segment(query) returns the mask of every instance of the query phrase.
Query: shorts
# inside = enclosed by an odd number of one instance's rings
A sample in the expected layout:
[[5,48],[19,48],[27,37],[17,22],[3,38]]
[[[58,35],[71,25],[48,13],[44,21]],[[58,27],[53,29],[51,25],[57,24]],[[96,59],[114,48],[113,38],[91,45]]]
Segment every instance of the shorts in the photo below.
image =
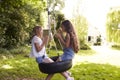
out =
[[43,59],[42,55],[41,57],[37,57],[36,60],[37,63],[42,63],[44,61],[42,60],[49,57],[45,56]]
[[63,51],[64,52],[62,56],[61,54],[61,60],[66,60],[73,59],[74,55],[74,52],[72,48],[64,48]]

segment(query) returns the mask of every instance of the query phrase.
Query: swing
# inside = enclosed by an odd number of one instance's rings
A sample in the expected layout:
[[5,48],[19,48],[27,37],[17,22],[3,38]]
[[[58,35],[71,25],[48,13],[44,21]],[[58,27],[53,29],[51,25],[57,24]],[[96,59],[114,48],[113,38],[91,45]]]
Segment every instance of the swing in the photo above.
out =
[[[58,61],[56,62],[57,59],[58,59],[59,56],[59,53],[58,53],[58,56],[51,57],[52,60],[55,62],[52,62],[52,63],[40,63],[38,65],[40,71],[47,74],[54,74],[54,73],[60,73],[69,70],[72,67],[72,59],[69,60],[65,60],[65,61]],[[48,28],[50,29],[48,30],[49,32],[48,32],[50,36],[52,32],[50,27],[50,17],[49,17],[49,14],[50,12],[49,12],[49,5],[48,5]],[[55,31],[55,23],[54,23],[54,31]],[[61,45],[60,40],[59,43],[60,43],[61,47],[63,46]],[[52,35],[53,40],[54,40],[53,35]],[[57,47],[55,46],[57,52]],[[48,3],[48,0],[47,0],[47,3]],[[54,41],[54,43],[56,42]],[[55,44],[56,45],[56,44]],[[63,48],[62,48],[63,49]]]
[[[69,70],[72,66],[72,60],[64,60],[66,61],[61,61],[50,63],[40,63],[39,66],[39,70],[44,73],[49,74],[59,73]],[[50,59],[55,60],[58,58],[58,57],[59,56],[55,56]]]
[[[52,63],[40,63],[38,65],[40,71],[47,74],[54,74],[54,73],[60,73],[69,70],[72,67],[72,59],[66,60],[65,61],[56,61],[59,58],[59,53],[57,53],[58,54],[58,56],[54,56],[50,58],[55,62],[52,62]],[[55,46],[56,49],[56,51],[59,51],[57,50],[57,47]],[[59,41],[60,45],[61,45],[61,47],[63,46],[61,44]],[[56,46],[55,41],[54,41],[54,43]],[[49,34],[50,34],[50,31],[49,31]],[[47,33],[48,33],[48,32]],[[52,36],[53,37],[53,36]],[[54,40],[54,39],[53,40]]]

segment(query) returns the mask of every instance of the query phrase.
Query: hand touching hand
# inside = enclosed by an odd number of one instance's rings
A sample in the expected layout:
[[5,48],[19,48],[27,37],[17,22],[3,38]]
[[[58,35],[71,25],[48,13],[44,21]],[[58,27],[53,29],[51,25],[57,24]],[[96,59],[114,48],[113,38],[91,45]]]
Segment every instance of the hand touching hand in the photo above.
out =
[[45,36],[43,41],[46,45],[49,39],[49,36]]
[[61,34],[60,33],[56,33],[55,36],[57,38],[61,38]]
[[58,33],[62,33],[62,31],[60,27],[57,31]]

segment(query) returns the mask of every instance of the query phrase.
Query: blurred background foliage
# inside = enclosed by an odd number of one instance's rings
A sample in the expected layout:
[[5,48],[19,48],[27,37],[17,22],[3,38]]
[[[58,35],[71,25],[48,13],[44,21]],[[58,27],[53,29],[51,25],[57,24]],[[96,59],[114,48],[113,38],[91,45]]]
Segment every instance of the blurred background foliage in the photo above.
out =
[[107,28],[106,26],[107,30],[106,28],[107,32],[107,41],[108,41],[114,45],[117,45],[115,44],[120,45],[120,36],[119,38],[120,32],[120,9],[116,9],[112,8],[111,9],[107,15],[107,20],[106,24]]
[[7,48],[7,49],[21,46],[21,45],[25,45],[26,41],[27,43],[29,39],[29,33],[30,33],[32,28],[36,25],[39,24],[39,25],[43,25],[44,21],[44,20],[42,13],[44,13],[46,8],[46,4],[45,0],[28,0],[30,1],[26,0],[1,0],[0,3],[0,18],[1,16],[0,21],[0,47]]
[[[63,9],[65,5],[64,0],[48,0],[48,2],[45,0],[10,0],[0,0],[0,48],[11,49],[16,48],[20,48],[18,47],[28,45],[30,44],[30,40],[32,29],[35,25],[40,25],[44,27],[46,27],[47,22],[48,18],[48,16],[47,12],[49,11],[49,16],[51,21],[50,22],[51,28],[53,33],[55,32],[54,30],[59,28],[62,21],[66,19],[65,18],[64,14],[61,13],[61,9]],[[87,20],[81,15],[77,15],[79,16],[76,16],[72,19],[71,20],[76,30],[77,35],[80,43],[81,49],[87,49],[89,48],[86,43],[87,31],[88,29],[87,24]],[[52,46],[55,46],[55,44],[51,43]],[[56,38],[55,41],[57,43],[58,43]],[[60,45],[56,45],[58,46],[59,49],[60,47]]]

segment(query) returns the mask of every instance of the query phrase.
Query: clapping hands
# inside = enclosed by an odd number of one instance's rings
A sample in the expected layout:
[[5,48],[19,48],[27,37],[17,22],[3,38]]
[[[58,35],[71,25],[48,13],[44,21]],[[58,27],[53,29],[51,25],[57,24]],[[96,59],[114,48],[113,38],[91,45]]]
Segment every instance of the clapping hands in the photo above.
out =
[[61,38],[62,30],[60,29],[58,29],[56,34],[55,35],[56,38]]

